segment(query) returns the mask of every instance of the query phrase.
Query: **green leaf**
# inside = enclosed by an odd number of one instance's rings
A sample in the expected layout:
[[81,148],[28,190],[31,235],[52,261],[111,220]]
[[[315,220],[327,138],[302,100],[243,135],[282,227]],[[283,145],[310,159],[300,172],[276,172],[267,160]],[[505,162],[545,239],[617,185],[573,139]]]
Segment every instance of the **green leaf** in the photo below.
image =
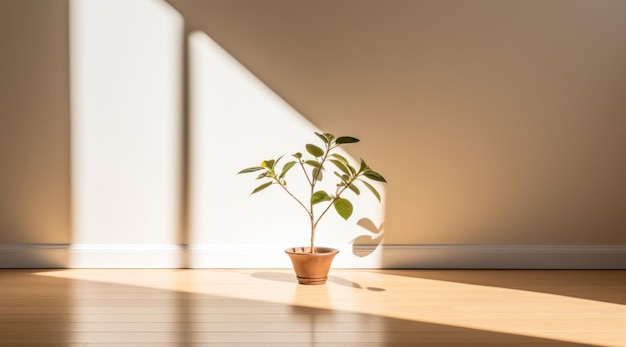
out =
[[261,165],[262,167],[267,168],[271,170],[273,170],[274,164],[275,164],[275,160],[266,160],[261,163]]
[[329,143],[334,140],[335,136],[333,134],[327,133],[322,134],[327,138]]
[[318,168],[314,168],[312,172],[312,176],[314,180],[318,181],[322,181],[323,179],[323,174],[322,169]]
[[281,173],[279,176],[279,178],[283,178],[286,174],[296,163],[295,161],[291,161],[287,163],[283,166],[283,168]]
[[314,132],[316,136],[317,135],[325,144],[328,144],[329,142],[328,138],[324,135],[316,132]]
[[250,195],[252,195],[265,189],[274,183],[270,181],[263,184],[254,189]]
[[348,188],[353,191],[356,195],[360,195],[360,191],[354,184],[350,184],[349,186],[348,184]]
[[306,146],[305,146],[308,153],[309,153],[315,157],[322,157],[324,154],[324,150],[317,146],[312,144],[306,144]]
[[253,172],[261,170],[263,170],[266,168],[258,166],[260,167],[253,167],[247,168],[238,172],[237,174],[240,174]]
[[381,202],[381,198],[380,195],[376,189],[370,184],[362,180],[360,180],[373,194],[378,200],[380,202]]
[[261,179],[267,177],[269,175],[269,171],[266,171],[262,173],[259,176],[258,175],[256,179]]
[[293,153],[293,157],[298,158],[296,159],[301,159],[302,157],[302,153],[298,152],[294,154]]
[[352,175],[356,175],[356,169],[350,165],[347,166]]
[[346,220],[352,215],[353,211],[353,207],[351,203],[347,199],[341,198],[337,198],[334,202],[333,204],[335,209],[340,216]]
[[349,161],[344,157],[339,154],[335,153],[334,154],[330,155],[343,163],[343,164],[348,165],[349,165]]
[[321,168],[321,164],[314,160],[308,160],[304,162],[306,164],[316,168]]
[[363,175],[368,178],[373,180],[383,182],[387,182],[384,178],[383,176],[376,172],[371,170],[364,172]]
[[327,192],[323,191],[316,191],[311,197],[311,204],[313,205],[324,201],[328,201],[332,200],[332,198]]
[[350,174],[349,170],[348,169],[341,161],[333,159],[328,160],[333,163],[339,169],[346,174]]
[[362,158],[360,164],[360,168],[359,172],[362,172],[368,170],[369,168],[363,159]]
[[343,144],[354,143],[361,141],[360,140],[356,138],[347,136],[343,136],[338,138],[335,140],[335,143],[339,144]]

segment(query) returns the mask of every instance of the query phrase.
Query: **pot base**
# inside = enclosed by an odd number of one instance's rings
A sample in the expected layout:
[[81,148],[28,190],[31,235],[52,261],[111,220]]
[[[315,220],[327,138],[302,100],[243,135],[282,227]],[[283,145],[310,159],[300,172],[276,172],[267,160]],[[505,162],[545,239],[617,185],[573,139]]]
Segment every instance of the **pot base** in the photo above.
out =
[[326,283],[328,277],[318,278],[307,278],[296,276],[297,279],[299,284],[308,285],[321,285]]
[[310,247],[295,247],[284,250],[291,259],[298,283],[306,285],[321,285],[326,283],[328,274],[333,258],[339,251],[333,248],[315,247],[315,253],[312,253]]

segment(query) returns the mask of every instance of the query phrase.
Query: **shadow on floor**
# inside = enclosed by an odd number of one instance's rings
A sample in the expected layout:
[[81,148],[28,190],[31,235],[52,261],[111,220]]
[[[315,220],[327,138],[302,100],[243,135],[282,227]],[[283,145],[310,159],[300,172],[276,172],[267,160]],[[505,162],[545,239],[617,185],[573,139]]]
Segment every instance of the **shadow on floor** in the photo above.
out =
[[513,289],[565,296],[583,299],[626,305],[626,270],[444,270],[382,270],[376,272],[417,278],[502,288]]
[[[7,346],[84,346],[95,347],[148,346],[238,346],[257,345],[274,346],[278,345],[293,346],[452,346],[590,346],[575,343],[416,321],[405,320],[373,315],[211,295],[130,285],[36,275],[33,271],[19,270],[0,270],[0,341]],[[176,277],[189,272],[183,271],[171,271],[166,274],[174,284],[192,288],[196,286],[223,286],[205,276],[200,283],[194,283],[194,277]],[[135,278],[145,277],[145,282],[150,284],[163,279],[142,270],[120,270]],[[271,272],[256,273],[255,278],[281,282],[294,282],[292,278]],[[242,287],[235,290],[251,291],[256,288]],[[268,283],[270,290],[276,284]]]
[[[296,283],[296,279],[294,275],[281,272],[262,271],[264,272],[256,272],[250,275],[255,278],[274,281],[292,283]],[[341,285],[347,287],[370,290],[371,291],[385,291],[385,288],[371,287],[363,287],[362,285],[339,276],[329,275],[327,282]]]

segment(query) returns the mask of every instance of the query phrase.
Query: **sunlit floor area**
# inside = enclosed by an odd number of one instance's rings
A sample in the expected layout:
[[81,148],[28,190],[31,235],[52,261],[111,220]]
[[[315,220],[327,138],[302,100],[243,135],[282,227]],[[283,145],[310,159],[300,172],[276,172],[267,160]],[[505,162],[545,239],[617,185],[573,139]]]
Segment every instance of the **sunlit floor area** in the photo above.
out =
[[129,270],[0,270],[0,346],[70,346],[74,347],[187,346],[626,346],[626,271],[480,270],[332,270],[327,284],[319,286],[299,286],[290,270],[261,269],[221,270]]

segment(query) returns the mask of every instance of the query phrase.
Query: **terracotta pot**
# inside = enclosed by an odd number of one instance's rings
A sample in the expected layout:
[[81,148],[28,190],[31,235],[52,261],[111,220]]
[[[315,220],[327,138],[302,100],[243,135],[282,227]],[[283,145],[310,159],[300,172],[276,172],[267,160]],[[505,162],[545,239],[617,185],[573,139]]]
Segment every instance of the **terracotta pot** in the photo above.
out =
[[315,247],[316,253],[310,253],[311,247],[293,247],[285,250],[291,260],[299,283],[309,285],[318,285],[323,284],[326,282],[329,270],[333,259],[339,250],[333,248]]

